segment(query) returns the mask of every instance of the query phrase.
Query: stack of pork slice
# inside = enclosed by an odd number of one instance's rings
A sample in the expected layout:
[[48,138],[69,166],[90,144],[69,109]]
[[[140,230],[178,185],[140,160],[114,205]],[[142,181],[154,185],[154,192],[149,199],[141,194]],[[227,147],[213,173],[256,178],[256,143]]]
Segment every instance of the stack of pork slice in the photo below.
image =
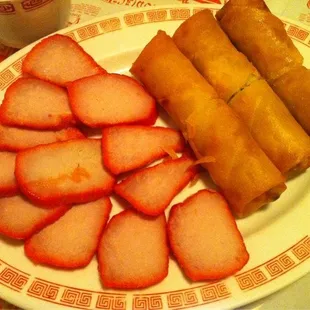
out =
[[[0,233],[11,238],[24,240],[25,255],[35,263],[69,269],[86,267],[97,253],[101,279],[104,286],[118,288],[142,288],[158,283],[168,275],[169,255],[171,250],[186,275],[192,280],[204,280],[224,278],[241,269],[249,258],[241,235],[225,200],[220,194],[212,190],[203,189],[171,208],[167,222],[165,213],[175,196],[193,181],[199,173],[199,166],[185,142],[180,132],[171,128],[154,126],[158,115],[155,99],[136,81],[128,76],[106,72],[73,39],[60,35],[54,35],[43,40],[32,49],[23,62],[23,76],[8,87],[0,111],[0,158],[2,173],[0,184]],[[112,207],[110,196],[115,194],[127,201],[126,208],[109,219]],[[99,129],[103,137],[95,138],[87,135],[88,128]]]

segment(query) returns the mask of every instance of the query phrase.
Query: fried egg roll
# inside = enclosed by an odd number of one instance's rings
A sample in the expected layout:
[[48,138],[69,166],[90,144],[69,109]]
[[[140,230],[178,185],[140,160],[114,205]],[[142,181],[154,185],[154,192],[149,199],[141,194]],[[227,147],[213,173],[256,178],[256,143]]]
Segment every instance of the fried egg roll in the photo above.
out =
[[310,75],[306,68],[302,68],[303,58],[287,34],[282,22],[269,11],[263,0],[230,0],[216,15],[222,28],[226,33],[237,48],[246,55],[259,71],[267,80],[274,90],[281,98],[291,113],[308,134],[310,136],[310,110],[309,93]]
[[247,56],[267,81],[272,81],[276,79],[292,69],[303,64],[303,57],[293,43],[287,34],[283,24],[281,20],[272,14],[264,2],[264,0],[230,0],[216,15],[217,18],[222,28],[227,34],[236,47]]
[[208,81],[215,89],[221,98],[225,100],[244,121],[255,139],[267,155],[282,173],[288,175],[308,169],[310,162],[310,138],[289,112],[279,97],[275,94],[270,86],[262,79],[248,59],[235,48],[221,28],[209,10],[203,10],[186,20],[176,31],[173,37],[174,41],[183,54],[190,60],[196,68]]
[[196,68],[209,82],[214,88],[222,100],[228,101],[236,93],[241,89],[254,80],[262,78],[255,67],[249,62],[247,58],[234,47],[227,36],[220,27],[210,11],[206,9],[197,13],[182,23],[173,35],[173,39],[177,46],[181,51],[193,64]]
[[302,128],[295,120],[278,96],[272,90],[265,80],[259,80],[254,82],[233,97],[229,104],[234,109],[247,125],[254,138],[280,171],[288,177],[305,170],[310,166],[310,138]]
[[310,135],[310,70],[302,66],[300,66],[291,70],[287,73],[280,77],[271,84],[274,90],[285,103],[287,107],[291,113],[298,121],[307,133]]
[[261,149],[253,138],[245,125],[229,106],[219,97],[213,88],[195,69],[191,63],[178,49],[171,38],[160,30],[157,35],[149,42],[133,65],[131,71],[145,86],[163,107],[177,124],[188,141],[202,166],[207,169],[215,184],[217,184],[229,203],[232,210],[238,217],[245,217],[267,203],[276,200],[285,189],[284,177]]

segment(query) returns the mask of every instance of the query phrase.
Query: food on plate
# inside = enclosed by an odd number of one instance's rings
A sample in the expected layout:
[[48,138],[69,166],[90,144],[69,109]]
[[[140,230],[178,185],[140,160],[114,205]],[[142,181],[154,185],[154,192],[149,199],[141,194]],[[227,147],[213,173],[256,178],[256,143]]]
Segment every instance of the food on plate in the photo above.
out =
[[285,103],[287,107],[291,113],[298,121],[310,136],[310,74],[310,70],[302,66],[300,66],[291,70],[277,79],[271,84],[274,90]]
[[16,81],[6,90],[4,99],[0,108],[0,120],[3,124],[20,127],[26,127],[32,129],[59,129],[71,126],[75,124],[75,120],[70,108],[68,96],[66,90],[60,87],[36,78],[21,78]]
[[30,239],[26,240],[24,248],[27,256],[36,263],[65,268],[79,268],[88,265],[95,253],[103,230],[108,220],[111,209],[111,201],[106,197],[90,203],[74,206],[68,211],[58,220],[31,237]]
[[107,72],[98,65],[90,55],[85,52],[81,46],[69,37],[63,35],[55,34],[44,39],[33,47],[31,51],[27,55],[23,62],[22,67],[23,72],[44,80],[63,86],[70,82],[84,77]]
[[220,98],[227,102],[231,99],[231,97],[251,82],[251,81],[261,79],[261,77],[256,68],[249,62],[247,58],[234,47],[226,35],[222,31],[210,10],[206,9],[195,14],[186,20],[178,27],[173,36],[173,40],[182,53],[192,62],[195,67],[208,81],[214,87]]
[[197,174],[197,167],[193,166],[195,160],[187,155],[183,155],[182,157],[165,161],[154,166],[142,169],[130,175],[115,186],[114,191],[120,196],[125,199],[135,208],[139,211],[147,215],[156,216],[164,212],[173,199]]
[[134,289],[148,287],[161,281],[168,275],[169,251],[167,243],[166,222],[164,214],[157,217],[147,217],[129,209],[122,212],[112,217],[105,230],[100,241],[97,255],[99,266],[99,271],[102,283],[106,287],[126,289]]
[[215,91],[202,76],[198,73],[190,62],[177,48],[172,39],[161,30],[144,49],[130,70],[146,87],[175,121],[187,139],[200,162],[209,172],[215,184],[217,184],[237,216],[243,217],[248,215],[267,203],[276,200],[286,188],[283,176],[257,144],[246,127],[233,111],[223,100],[219,99]]
[[69,101],[73,112],[80,121],[90,127],[98,128],[120,124],[138,124],[151,125],[155,123],[157,116],[156,105],[154,100],[137,81],[130,77],[124,75],[114,74],[102,74],[80,79],[68,84]]
[[265,152],[281,172],[288,177],[304,171],[310,166],[310,139],[307,134],[294,119],[277,95],[272,91],[265,80],[259,80],[254,82],[233,97],[229,104],[240,116],[247,124],[253,136]]
[[0,184],[0,197],[6,196],[10,196],[15,195],[18,191],[18,187],[16,182],[14,173],[15,167],[15,165],[16,153],[1,151],[0,152],[1,173]]
[[45,131],[35,130],[5,126],[0,123],[0,150],[11,151],[18,151],[27,149],[35,146],[47,144],[59,141],[64,141],[74,139],[81,139],[85,138],[83,134],[77,129],[72,127],[56,131]]
[[227,102],[246,124],[254,138],[263,150],[281,172],[286,175],[297,171],[302,172],[310,166],[310,138],[289,112],[283,103],[268,84],[260,76],[252,64],[248,61],[244,55],[237,51],[218,24],[210,11],[206,9],[194,15],[181,24],[173,36],[174,41],[183,54],[190,60],[197,69],[217,91],[220,97]]
[[44,227],[55,221],[65,213],[69,208],[65,206],[58,206],[50,209],[42,208],[31,203],[31,202],[21,195],[17,195],[12,197],[0,198],[0,233],[8,237],[15,239],[26,239],[36,232],[40,230]]
[[114,126],[103,129],[102,134],[102,140],[103,160],[106,167],[114,174],[118,174],[142,167],[172,152],[181,152],[184,148],[184,140],[180,132],[170,128],[133,125],[128,125],[126,126]]
[[100,198],[111,193],[113,189],[115,181],[114,177],[109,173],[102,163],[101,144],[101,140],[89,139],[80,139],[62,142],[58,142],[46,145],[38,146],[18,153],[16,159],[15,175],[19,186],[22,192],[33,202],[49,207],[60,204],[82,203],[92,201]]
[[259,71],[268,81],[272,81],[294,68],[302,65],[303,57],[288,36],[286,32],[282,21],[271,13],[263,0],[231,0],[221,10],[217,12],[216,16],[222,28],[227,34],[236,47],[247,56]]
[[202,190],[188,198],[182,203],[173,206],[170,212],[168,223],[168,231],[169,241],[172,251],[180,266],[188,277],[194,281],[209,280],[215,280],[230,276],[241,269],[248,261],[249,255],[244,244],[242,237],[237,227],[235,220],[230,211],[226,202],[222,196],[216,192],[209,190]]
[[227,3],[216,15],[220,25],[233,43],[240,51],[244,53],[266,79],[281,98],[297,121],[301,124],[308,134],[310,134],[310,114],[309,93],[310,75],[306,69],[302,69],[303,57],[293,43],[287,34],[282,21],[271,13],[263,0],[232,0]]

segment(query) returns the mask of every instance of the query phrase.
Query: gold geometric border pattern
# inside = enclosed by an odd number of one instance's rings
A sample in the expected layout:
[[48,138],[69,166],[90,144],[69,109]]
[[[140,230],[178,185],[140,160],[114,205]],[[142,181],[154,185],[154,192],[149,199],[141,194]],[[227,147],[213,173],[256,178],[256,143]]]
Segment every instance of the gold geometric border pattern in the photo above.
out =
[[6,287],[18,292],[21,292],[25,286],[28,282],[30,275],[12,266],[1,260],[0,261],[0,284],[6,286]]
[[163,292],[156,294],[134,294],[132,302],[132,310],[148,310],[171,309],[184,309],[195,306],[216,302],[230,297],[231,295],[226,285],[223,281],[211,283],[198,287],[188,289],[169,292]]
[[42,300],[56,304],[61,305],[68,306],[73,308],[82,309],[93,309],[126,310],[126,294],[121,294],[102,292],[93,291],[80,289],[72,287],[61,285],[38,278],[34,278],[26,293],[29,296]]
[[286,30],[289,36],[293,39],[309,47],[310,47],[310,31],[299,26],[293,24],[289,22],[285,21],[284,24]]
[[234,276],[241,290],[245,291],[254,289],[269,282],[274,280],[285,273],[294,268],[306,260],[310,258],[310,237],[306,235],[303,239],[287,250],[261,265],[246,271],[238,274]]

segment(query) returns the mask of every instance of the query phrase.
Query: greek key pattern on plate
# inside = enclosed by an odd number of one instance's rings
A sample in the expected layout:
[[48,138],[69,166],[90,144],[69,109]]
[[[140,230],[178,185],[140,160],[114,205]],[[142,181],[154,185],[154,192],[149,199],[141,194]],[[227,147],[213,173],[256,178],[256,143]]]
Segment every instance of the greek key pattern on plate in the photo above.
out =
[[308,46],[309,48],[310,46],[310,31],[296,25],[294,25],[290,23],[287,21],[285,21],[284,24],[285,30],[286,28],[287,33],[291,38]]
[[99,22],[92,24],[84,26],[66,33],[64,34],[70,37],[75,41],[77,42],[81,42],[106,33],[118,30],[122,29],[121,28],[121,22],[119,18],[115,17],[116,18],[111,18],[99,21]]
[[107,310],[111,309],[116,310],[126,310],[126,299],[124,295],[108,294],[103,293],[98,295],[96,303],[96,309],[103,309]]
[[309,258],[310,256],[310,237],[307,236],[290,248],[284,252],[275,257],[261,265],[249,270],[234,276],[241,290],[251,290],[267,283],[279,277]]
[[172,309],[184,309],[196,306],[215,302],[232,296],[223,280],[219,282],[209,283],[205,285],[198,287],[183,290],[168,292],[164,292],[156,294],[133,294],[132,309],[135,310],[149,310]]
[[6,287],[18,292],[21,292],[25,286],[28,282],[30,275],[8,264],[1,260],[0,261],[0,285],[2,285],[6,286]]
[[1,72],[0,73],[0,90],[2,90],[9,86],[16,78],[18,76],[10,69],[12,68],[8,68]]
[[32,282],[27,291],[27,295],[32,297],[52,303],[80,309],[93,309],[116,310],[126,310],[126,295],[124,294],[110,293],[91,291],[62,285],[37,278],[35,278]]
[[184,20],[188,18],[192,15],[205,8],[195,8],[192,10],[188,8],[172,8],[170,9],[154,9],[142,12],[129,13],[124,15],[124,21],[127,26],[130,27],[143,24],[150,23],[168,21]]

